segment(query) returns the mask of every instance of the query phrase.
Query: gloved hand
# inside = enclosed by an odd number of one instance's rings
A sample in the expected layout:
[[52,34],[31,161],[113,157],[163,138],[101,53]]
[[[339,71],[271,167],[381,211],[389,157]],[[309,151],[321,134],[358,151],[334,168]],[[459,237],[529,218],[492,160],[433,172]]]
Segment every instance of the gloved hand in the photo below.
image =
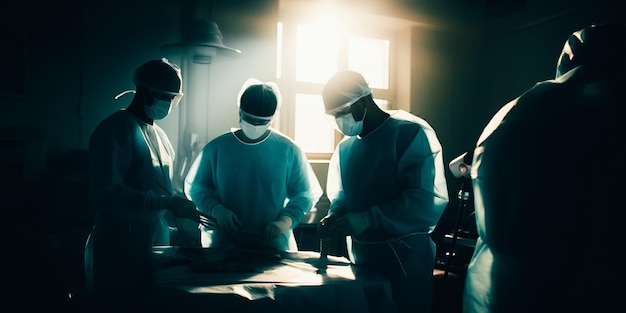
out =
[[278,220],[272,221],[267,224],[265,228],[264,235],[267,240],[272,240],[276,238],[281,234],[284,233],[290,229],[292,225],[292,218],[285,216],[281,216]]
[[165,204],[165,208],[173,213],[174,216],[178,218],[187,218],[199,223],[200,221],[200,217],[199,212],[196,208],[195,203],[188,199],[183,197],[177,196],[170,196]]
[[373,219],[369,210],[364,211],[352,213],[348,213],[338,218],[330,223],[325,227],[327,232],[337,232],[344,235],[356,235],[360,234],[370,227]]
[[214,206],[212,210],[212,215],[216,220],[219,227],[227,231],[232,232],[237,232],[239,227],[242,225],[236,214],[219,203],[218,205]]
[[328,214],[321,219],[318,224],[317,230],[320,235],[324,236],[329,235],[330,231],[329,230],[329,226],[333,224],[337,219],[335,215]]

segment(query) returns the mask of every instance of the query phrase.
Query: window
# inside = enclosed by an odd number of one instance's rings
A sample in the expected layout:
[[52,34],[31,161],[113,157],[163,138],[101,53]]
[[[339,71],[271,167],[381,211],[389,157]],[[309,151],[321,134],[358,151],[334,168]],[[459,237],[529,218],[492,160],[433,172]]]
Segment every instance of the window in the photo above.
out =
[[381,23],[372,23],[372,17],[363,18],[355,17],[354,11],[342,16],[339,11],[332,11],[326,8],[322,19],[315,19],[310,9],[302,10],[291,10],[287,13],[282,13],[278,28],[278,43],[277,78],[283,97],[279,125],[280,130],[295,140],[298,145],[304,149],[310,159],[329,159],[336,145],[342,136],[333,126],[330,118],[325,115],[321,94],[323,85],[337,70],[348,69],[357,71],[364,75],[373,91],[377,103],[384,109],[394,109],[395,90],[393,82],[394,72],[393,62],[390,57],[394,51],[394,40],[397,29],[381,27]]

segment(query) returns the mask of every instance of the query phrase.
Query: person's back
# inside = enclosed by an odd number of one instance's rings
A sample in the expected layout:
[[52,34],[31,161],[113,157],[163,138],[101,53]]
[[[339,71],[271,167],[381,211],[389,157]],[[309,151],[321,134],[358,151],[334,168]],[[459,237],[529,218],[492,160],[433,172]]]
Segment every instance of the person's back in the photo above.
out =
[[618,52],[624,50],[624,27],[612,25],[587,27],[571,36],[558,63],[557,78],[540,83],[503,107],[490,122],[479,139],[475,150],[471,175],[473,183],[479,241],[468,270],[463,312],[557,312],[570,310],[601,311],[618,304],[624,272],[614,254],[624,240],[618,228],[623,216],[619,196],[625,186],[618,172],[619,144],[626,141],[624,129],[625,80],[623,76],[624,62]]

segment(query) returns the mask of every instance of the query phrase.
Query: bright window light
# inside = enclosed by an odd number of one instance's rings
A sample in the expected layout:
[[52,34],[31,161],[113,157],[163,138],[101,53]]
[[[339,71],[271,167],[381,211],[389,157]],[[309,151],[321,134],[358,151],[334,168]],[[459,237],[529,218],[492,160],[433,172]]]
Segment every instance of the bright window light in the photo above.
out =
[[299,24],[297,28],[296,67],[296,80],[301,82],[320,83],[324,83],[337,70],[337,59],[338,47],[337,32],[331,28],[304,24]]
[[283,106],[280,129],[300,146],[311,159],[328,159],[343,136],[336,131],[331,119],[325,114],[321,92],[325,83],[337,70],[348,69],[360,72],[367,80],[371,88],[376,89],[376,103],[384,110],[389,110],[394,108],[393,97],[395,92],[391,78],[394,73],[390,59],[395,31],[388,29],[381,31],[381,22],[372,23],[372,19],[362,18],[353,12],[339,12],[327,7],[321,11],[317,11],[306,5],[294,11],[285,10],[285,19],[278,24],[278,44],[277,77],[283,92]]
[[276,75],[277,79],[280,79],[282,75],[281,73],[282,71],[282,57],[283,41],[282,43],[283,37],[283,25],[280,21],[277,25],[277,58],[276,62],[277,66],[276,71]]
[[324,112],[324,107],[321,95],[301,94],[296,94],[295,117],[296,122],[295,127],[295,141],[305,152],[326,153],[332,153],[334,146],[334,139],[335,131],[330,120]]
[[349,39],[349,49],[348,60],[350,69],[361,73],[366,77],[371,88],[384,89],[389,89],[389,40],[351,36]]

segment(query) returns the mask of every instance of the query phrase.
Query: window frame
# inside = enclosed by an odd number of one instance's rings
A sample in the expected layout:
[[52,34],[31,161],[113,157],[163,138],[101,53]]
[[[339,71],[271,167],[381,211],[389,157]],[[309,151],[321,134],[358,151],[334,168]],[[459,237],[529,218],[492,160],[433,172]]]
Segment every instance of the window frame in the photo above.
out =
[[[296,55],[297,29],[299,24],[310,24],[314,22],[303,12],[291,10],[280,15],[278,23],[279,33],[283,37],[278,39],[277,82],[281,89],[283,100],[277,121],[278,129],[294,140],[296,129],[295,99],[297,94],[306,94],[321,95],[323,84],[296,81]],[[406,23],[400,23],[401,28],[397,23],[392,23],[384,17],[376,17],[369,15],[359,19],[362,25],[352,24],[345,33],[341,33],[337,64],[337,70],[348,69],[348,39],[352,36],[389,40],[388,89],[371,88],[375,99],[387,100],[388,110],[397,109],[396,101],[398,97],[396,84],[397,62],[394,56],[398,54],[398,48],[397,39],[400,32],[406,29]],[[310,160],[329,160],[333,153],[314,152],[304,151]],[[337,145],[344,135],[335,130],[333,147]]]

